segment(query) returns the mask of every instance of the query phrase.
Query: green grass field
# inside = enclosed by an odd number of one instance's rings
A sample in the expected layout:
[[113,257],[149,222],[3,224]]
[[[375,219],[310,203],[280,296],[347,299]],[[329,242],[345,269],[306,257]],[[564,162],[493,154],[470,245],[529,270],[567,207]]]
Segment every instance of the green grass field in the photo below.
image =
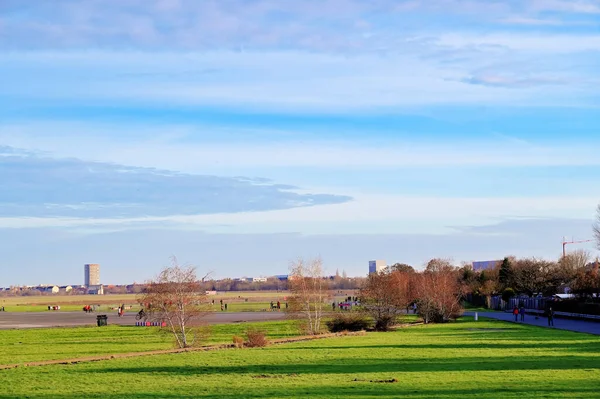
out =
[[[252,302],[227,302],[229,312],[244,312],[267,311],[270,309],[270,302]],[[5,310],[8,312],[48,312],[47,305],[37,304],[20,304],[18,305],[5,305]],[[83,304],[60,304],[60,312],[82,312]],[[104,304],[100,304],[96,312],[116,312],[115,308],[119,306],[119,302],[113,302],[115,303]],[[128,312],[136,312],[140,309],[140,305],[124,302],[132,308],[126,311]],[[220,311],[220,305],[218,301],[216,301],[215,305],[209,308],[211,311]]]
[[[101,296],[85,295],[54,295],[11,297],[0,297],[0,306],[4,306],[7,312],[39,312],[48,311],[46,306],[60,305],[62,311],[82,311],[83,305],[99,305],[99,311],[107,311],[122,304],[128,305],[133,307],[132,311],[137,311],[139,307],[138,303],[139,295],[131,294],[123,294],[121,295],[105,295]],[[210,301],[215,300],[217,308],[221,299],[228,304],[228,311],[261,311],[269,308],[270,302],[285,301],[290,292],[264,291],[242,291],[238,292],[220,292],[216,295],[206,297]]]
[[[4,306],[7,312],[46,312],[48,305],[60,305],[61,312],[82,311],[83,305],[98,305],[98,312],[108,312],[122,304],[133,306],[130,311],[137,312],[140,308],[138,303],[139,295],[129,294],[95,296],[90,295],[57,295],[10,297],[0,297],[0,306]],[[283,307],[290,293],[286,291],[279,292],[275,291],[234,291],[230,292],[220,292],[216,295],[207,296],[208,302],[215,301],[214,311],[220,311],[220,302],[221,298],[228,306],[228,311],[237,312],[249,312],[269,310],[271,301],[275,302],[280,301]],[[339,302],[347,295],[357,295],[352,289],[339,294],[332,292],[334,299]]]
[[66,365],[23,368],[0,371],[0,398],[145,398],[393,398],[401,397],[414,398],[598,398],[600,394],[600,337],[596,336],[493,321],[465,321],[441,325],[415,326],[388,333],[370,333],[365,336],[336,338],[267,347],[260,349],[240,349],[155,356]]
[[[174,348],[173,338],[167,331],[159,332],[159,328],[148,327],[108,326],[104,327],[53,328],[46,329],[6,330],[0,331],[0,364],[16,364],[47,360],[54,360],[103,355],[170,349]],[[277,321],[273,322],[225,324],[210,326],[211,335],[204,341],[205,344],[220,343],[231,343],[233,335],[242,335],[249,326],[255,327],[266,331],[269,338],[273,339],[299,335],[298,330],[294,323],[289,321]]]

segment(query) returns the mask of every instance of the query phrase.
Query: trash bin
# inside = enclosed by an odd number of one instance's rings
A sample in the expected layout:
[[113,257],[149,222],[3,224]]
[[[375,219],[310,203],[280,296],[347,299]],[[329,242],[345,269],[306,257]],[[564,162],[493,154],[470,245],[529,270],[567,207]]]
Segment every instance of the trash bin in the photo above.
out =
[[107,326],[107,319],[108,319],[107,315],[97,315],[97,325],[98,327],[103,326]]

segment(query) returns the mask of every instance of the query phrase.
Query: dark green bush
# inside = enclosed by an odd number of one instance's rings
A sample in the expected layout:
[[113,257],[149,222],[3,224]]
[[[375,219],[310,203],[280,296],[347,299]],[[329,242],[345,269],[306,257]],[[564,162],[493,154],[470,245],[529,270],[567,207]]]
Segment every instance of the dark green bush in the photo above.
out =
[[388,316],[382,316],[377,318],[375,325],[375,330],[378,331],[389,331],[392,326],[396,324],[397,318],[396,316],[392,316],[386,315]]
[[502,300],[506,302],[508,302],[511,298],[515,296],[515,291],[511,288],[506,288],[502,293]]
[[329,332],[354,331],[359,331],[368,329],[372,323],[366,316],[359,313],[347,312],[342,312],[336,314],[332,319],[326,322]]

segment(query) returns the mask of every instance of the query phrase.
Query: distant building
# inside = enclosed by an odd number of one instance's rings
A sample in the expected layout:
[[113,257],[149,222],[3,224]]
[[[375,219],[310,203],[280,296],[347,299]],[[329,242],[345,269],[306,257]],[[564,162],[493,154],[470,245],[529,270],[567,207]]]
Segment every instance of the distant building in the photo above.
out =
[[253,277],[255,278],[251,278],[251,282],[267,282],[267,278],[265,277]]
[[87,288],[87,294],[94,295],[104,295],[104,286],[100,284],[98,285],[89,285]]
[[369,274],[376,273],[383,271],[387,268],[387,265],[385,260],[372,260],[374,261],[369,261]]
[[34,288],[35,289],[41,292],[48,293],[56,294],[59,293],[59,288],[58,286],[50,285],[41,285]]
[[100,286],[100,264],[84,264],[84,284],[88,289],[92,286]]
[[473,261],[472,266],[474,271],[479,271],[484,270],[491,269],[502,264],[503,260],[492,260],[490,261]]

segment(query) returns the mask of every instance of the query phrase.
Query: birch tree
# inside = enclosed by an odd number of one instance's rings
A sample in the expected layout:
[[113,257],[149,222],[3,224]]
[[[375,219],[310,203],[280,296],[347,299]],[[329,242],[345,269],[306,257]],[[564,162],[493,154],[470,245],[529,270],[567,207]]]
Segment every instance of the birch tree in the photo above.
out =
[[146,289],[140,298],[140,302],[152,321],[164,322],[174,337],[178,347],[183,348],[192,346],[200,339],[199,326],[201,318],[208,313],[205,292],[202,288],[202,284],[198,281],[195,268],[190,266],[181,267],[173,257],[172,265],[162,270],[156,278],[148,283]]
[[310,334],[319,334],[321,331],[321,323],[325,307],[329,305],[330,296],[329,289],[329,282],[323,274],[322,260],[318,258],[307,260],[300,258],[292,263],[290,268],[289,283],[291,294],[289,301],[289,312],[295,315],[299,315],[305,319],[307,332]]

